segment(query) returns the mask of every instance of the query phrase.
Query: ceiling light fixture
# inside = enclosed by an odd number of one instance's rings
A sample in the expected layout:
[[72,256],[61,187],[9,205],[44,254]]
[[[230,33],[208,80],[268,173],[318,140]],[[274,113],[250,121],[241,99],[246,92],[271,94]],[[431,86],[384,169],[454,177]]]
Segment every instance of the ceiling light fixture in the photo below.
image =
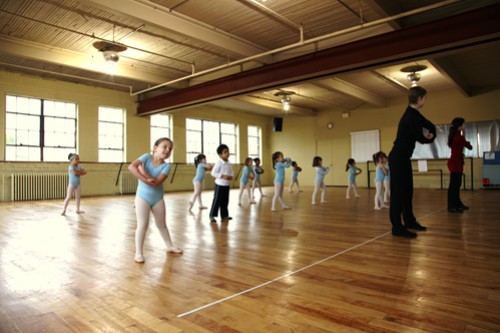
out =
[[291,95],[293,95],[296,93],[292,91],[280,90],[273,95],[280,97],[281,97],[281,100],[283,111],[288,112],[290,109]]
[[110,42],[102,41],[98,41],[93,43],[93,45],[98,51],[102,53],[106,64],[105,70],[108,74],[113,75],[116,73],[117,68],[117,64],[119,60],[119,53],[128,50],[126,46],[121,45]]
[[283,97],[281,101],[283,105],[283,110],[287,112],[288,111],[290,110],[290,104],[291,100],[290,96],[286,96],[284,97]]
[[116,74],[117,66],[116,66],[119,59],[119,55],[116,52],[112,51],[104,51],[103,54],[104,59],[106,63],[106,71],[109,75],[113,75]]
[[116,52],[112,51],[104,51],[103,54],[103,56],[106,62],[110,63],[110,62],[114,63],[118,62],[119,58],[119,56]]
[[415,65],[407,66],[401,69],[401,72],[408,73],[410,73],[406,76],[411,83],[411,87],[413,87],[417,86],[421,78],[421,74],[419,72],[423,71],[423,70],[427,69],[427,66],[423,65],[417,65],[419,64]]

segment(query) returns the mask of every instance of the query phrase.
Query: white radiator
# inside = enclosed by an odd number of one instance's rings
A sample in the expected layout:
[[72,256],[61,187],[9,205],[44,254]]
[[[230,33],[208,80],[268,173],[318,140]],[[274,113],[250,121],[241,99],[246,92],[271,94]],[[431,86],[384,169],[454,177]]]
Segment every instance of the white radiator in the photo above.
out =
[[18,201],[40,200],[57,199],[66,198],[68,182],[68,173],[46,173],[42,174],[32,173],[27,174],[11,174],[11,201]]
[[120,181],[119,185],[120,189],[120,194],[135,194],[138,185],[138,181],[136,177],[131,174],[127,171],[120,173]]

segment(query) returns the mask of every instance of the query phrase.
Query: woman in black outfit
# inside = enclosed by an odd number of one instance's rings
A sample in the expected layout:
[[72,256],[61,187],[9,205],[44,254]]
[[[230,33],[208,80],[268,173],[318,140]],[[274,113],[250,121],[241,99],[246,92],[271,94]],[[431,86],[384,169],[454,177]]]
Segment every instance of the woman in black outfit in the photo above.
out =
[[[409,104],[399,123],[396,139],[393,148],[389,155],[389,165],[391,172],[391,179],[390,188],[391,192],[390,207],[390,218],[392,226],[392,234],[396,236],[410,238],[415,238],[417,234],[408,230],[411,229],[422,231],[428,230],[427,228],[419,224],[414,216],[412,207],[413,187],[413,179],[411,159],[415,146],[416,141],[423,143],[432,143],[436,135],[436,130],[434,125],[422,115],[419,111],[425,104],[427,91],[421,87],[417,86],[409,89]],[[426,135],[423,131],[424,128],[429,131]],[[402,214],[404,226],[402,222],[401,216]]]

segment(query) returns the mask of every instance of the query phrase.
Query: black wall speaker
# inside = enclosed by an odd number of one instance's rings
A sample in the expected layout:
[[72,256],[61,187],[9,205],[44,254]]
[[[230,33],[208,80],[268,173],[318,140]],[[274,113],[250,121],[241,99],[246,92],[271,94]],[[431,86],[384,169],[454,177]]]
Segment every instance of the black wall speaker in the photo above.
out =
[[277,132],[281,132],[282,130],[283,122],[283,118],[276,117],[275,119],[274,117],[274,122],[273,131]]

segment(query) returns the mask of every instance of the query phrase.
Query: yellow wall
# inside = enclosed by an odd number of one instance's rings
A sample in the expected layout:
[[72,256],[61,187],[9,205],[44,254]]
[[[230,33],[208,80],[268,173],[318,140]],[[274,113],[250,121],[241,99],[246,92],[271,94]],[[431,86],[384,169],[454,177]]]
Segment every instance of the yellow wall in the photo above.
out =
[[[363,106],[349,112],[350,118],[342,118],[342,110],[333,108],[308,117],[283,114],[283,132],[272,132],[273,118],[229,110],[224,110],[201,106],[170,112],[173,120],[172,138],[174,142],[173,162],[185,163],[186,148],[185,121],[187,117],[235,123],[239,124],[239,158],[241,164],[248,152],[246,138],[247,125],[261,126],[263,133],[263,167],[265,171],[261,181],[265,185],[272,185],[274,174],[272,169],[271,154],[278,150],[297,161],[303,170],[299,177],[300,185],[312,186],[314,180],[313,157],[321,152],[325,165],[332,165],[332,171],[326,178],[327,185],[347,186],[346,161],[350,156],[350,132],[379,129],[382,150],[389,152],[396,134],[397,124],[407,104],[406,96],[402,95],[390,100],[385,108]],[[108,164],[98,163],[98,120],[97,110],[100,105],[121,107],[127,110],[126,129],[126,159],[130,162],[150,149],[150,122],[148,117],[135,116],[136,105],[134,99],[127,93],[89,86],[0,71],[0,127],[2,131],[0,142],[0,181],[14,171],[21,170],[67,171],[67,163],[5,163],[5,94],[11,94],[76,102],[79,107],[78,150],[83,165],[87,164],[90,169],[82,189],[82,195],[101,195],[118,193],[115,183],[120,164]],[[456,116],[464,117],[468,121],[500,119],[497,103],[500,99],[500,90],[474,97],[467,98],[454,91],[443,91],[429,92],[427,104],[421,112],[436,124],[447,124]],[[167,191],[182,190],[191,190],[195,168],[191,165],[178,165],[174,182],[166,184]],[[416,187],[439,187],[439,177],[415,177]],[[481,160],[474,160],[474,188],[481,188]],[[432,161],[429,165],[446,171],[445,161]],[[359,187],[367,187],[366,172],[357,178]],[[213,180],[207,176],[205,188],[211,188]],[[357,165],[366,171],[366,163],[361,161]],[[327,122],[334,122],[334,129],[327,129]],[[287,171],[286,184],[288,186],[291,171]],[[7,184],[3,181],[1,193],[5,192]],[[234,165],[235,173],[239,172],[239,165]],[[466,165],[465,174],[469,173],[470,166]],[[237,178],[232,185],[238,186]]]

